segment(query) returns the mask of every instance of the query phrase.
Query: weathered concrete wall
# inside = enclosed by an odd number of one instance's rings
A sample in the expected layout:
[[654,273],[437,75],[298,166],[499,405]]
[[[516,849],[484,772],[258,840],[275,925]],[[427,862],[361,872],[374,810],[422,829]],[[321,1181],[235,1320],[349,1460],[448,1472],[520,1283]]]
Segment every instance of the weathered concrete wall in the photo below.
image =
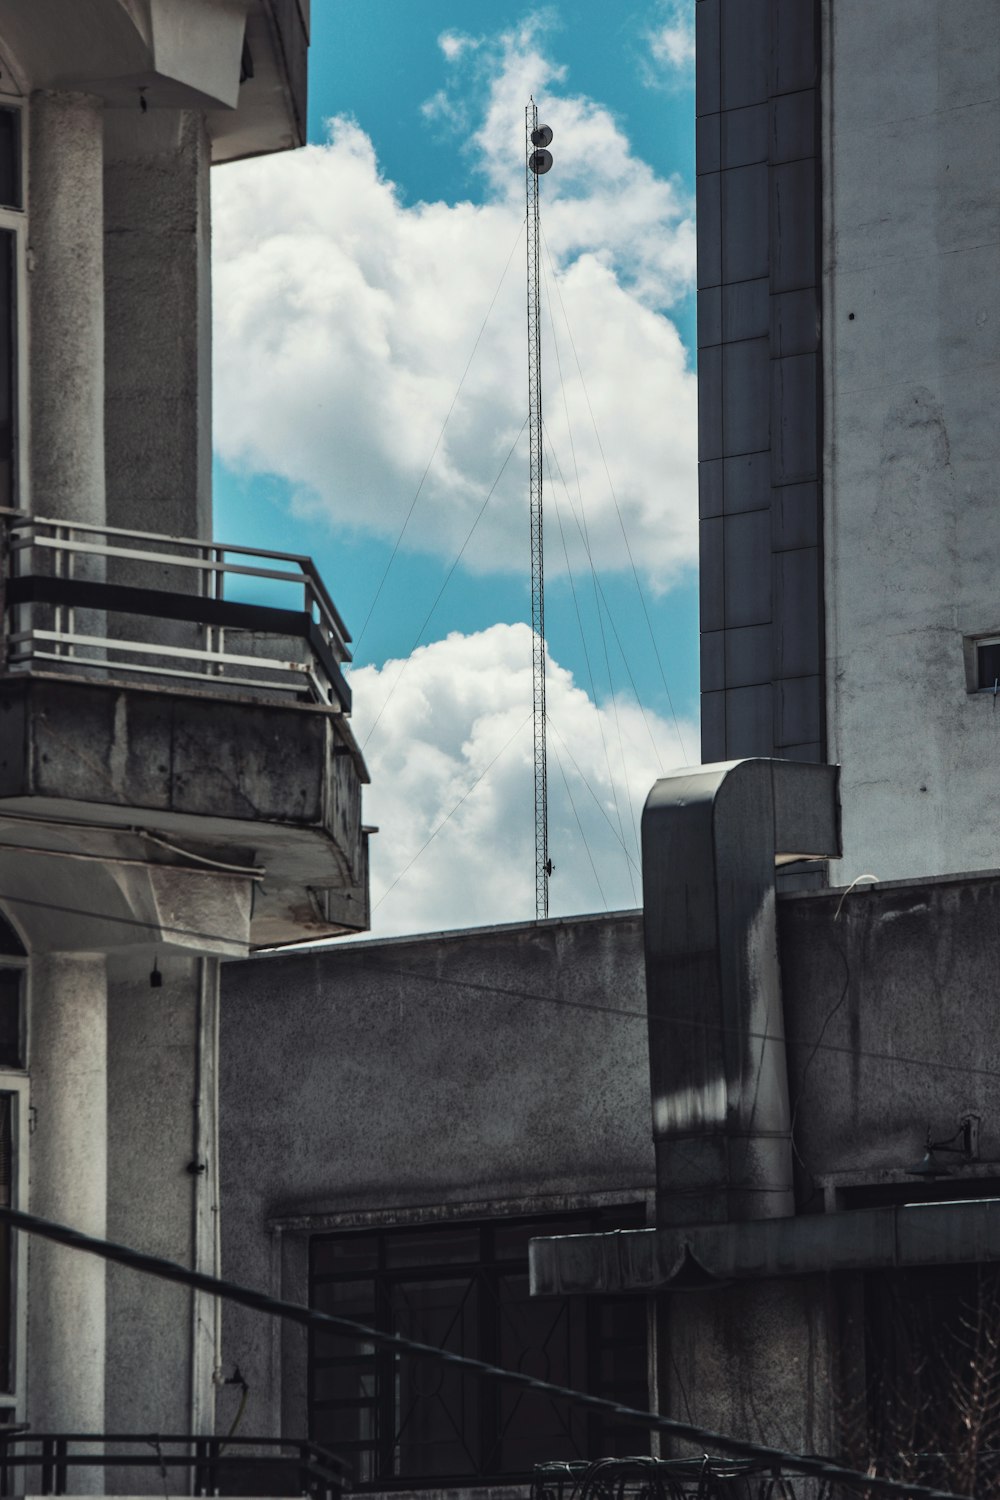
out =
[[[147,953],[112,961],[108,996],[108,1237],[210,1273],[215,1267],[213,1208],[216,1190],[213,1123],[217,965],[211,961],[159,955],[162,987],[151,988]],[[116,1265],[107,1267],[107,1373],[103,1430],[111,1432],[200,1432],[211,1430],[213,1401],[214,1314],[203,1298],[173,1284],[153,1280]],[[108,1485],[114,1493],[141,1493],[150,1487],[149,1477],[123,1469],[108,1470]]]
[[[624,914],[342,947],[224,966],[221,1013],[221,1161],[223,1273],[245,1283],[304,1297],[302,1241],[287,1233],[284,1278],[267,1222],[278,1217],[303,1232],[374,1212],[432,1217],[478,1203],[480,1215],[557,1208],[575,1201],[635,1199],[653,1186],[641,916]],[[251,1386],[245,1430],[263,1433],[278,1427],[280,1340],[269,1320],[227,1307],[221,1356],[227,1373],[237,1363]],[[303,1433],[306,1415],[302,1393],[286,1405],[286,1429]],[[232,1420],[236,1397],[224,1393],[219,1402],[220,1427]]]
[[[834,1426],[829,1294],[825,1277],[750,1282],[694,1293],[676,1292],[663,1299],[663,1338],[669,1354],[661,1373],[664,1410],[678,1419],[699,1422],[711,1429],[801,1452],[830,1452]],[[695,1456],[692,1445],[680,1442],[671,1445],[669,1456]]]
[[[100,1237],[105,1234],[107,1171],[107,985],[105,961],[101,955],[81,953],[33,959],[31,984],[32,1108],[30,1211]],[[57,1244],[38,1240],[29,1247],[28,1387],[27,1416],[35,1430],[73,1432],[100,1431],[104,1420],[105,1265]],[[76,1488],[101,1493],[104,1475],[96,1469],[86,1472]]]
[[[105,120],[104,212],[105,246],[107,504],[109,524],[186,537],[211,538],[211,363],[209,141],[204,119],[194,111],[152,110],[145,112],[108,111]],[[165,584],[153,575],[144,580],[151,586],[178,588],[178,569]],[[191,589],[198,587],[199,575],[191,574]]]
[[29,111],[29,349],[30,501],[35,515],[100,524],[104,521],[104,300],[102,210],[103,115],[100,100],[81,94],[39,93],[32,96]]
[[995,528],[996,413],[1000,392],[1000,12],[994,0],[835,0],[827,0],[824,96],[825,415],[828,758],[843,766],[844,858],[832,873],[837,884],[868,870],[888,879],[990,867],[996,863],[996,821],[987,814],[994,788],[997,724],[991,696],[967,693],[962,635],[1000,631],[995,560],[987,540]]
[[939,1140],[954,1133],[960,1115],[973,1112],[982,1118],[980,1175],[1000,1178],[1000,1061],[993,996],[1000,958],[1000,880],[995,872],[988,876],[901,883],[875,888],[855,888],[836,917],[842,893],[810,893],[779,900],[779,926],[800,1209],[822,1209],[816,1183],[822,1178],[842,1189],[856,1183],[921,1184],[904,1170],[922,1157],[927,1126]]

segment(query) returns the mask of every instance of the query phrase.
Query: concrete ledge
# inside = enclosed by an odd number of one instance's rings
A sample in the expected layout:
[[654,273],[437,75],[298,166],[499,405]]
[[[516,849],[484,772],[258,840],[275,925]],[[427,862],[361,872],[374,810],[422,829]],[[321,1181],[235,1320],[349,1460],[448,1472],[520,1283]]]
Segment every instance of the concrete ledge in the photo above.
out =
[[912,1205],[840,1213],[661,1230],[651,1229],[533,1240],[529,1250],[532,1295],[633,1292],[641,1293],[709,1286],[734,1280],[805,1275],[826,1272],[1000,1261],[1000,1198]]
[[[361,827],[361,785],[366,773],[350,734],[337,715],[307,705],[259,703],[205,693],[165,692],[140,685],[62,677],[0,678],[0,852],[46,841],[72,858],[130,860],[138,851],[124,844],[138,830],[167,837],[194,863],[265,867],[254,902],[249,941],[256,947],[366,930],[368,923],[368,840]],[[111,833],[118,843],[104,849]]]

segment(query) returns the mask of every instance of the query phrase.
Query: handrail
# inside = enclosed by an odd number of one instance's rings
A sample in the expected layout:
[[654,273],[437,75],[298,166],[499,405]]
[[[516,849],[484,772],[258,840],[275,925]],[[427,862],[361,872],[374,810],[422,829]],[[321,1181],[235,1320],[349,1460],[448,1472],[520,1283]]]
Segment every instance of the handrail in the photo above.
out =
[[[65,1495],[69,1470],[83,1468],[155,1468],[166,1480],[168,1468],[192,1471],[195,1491],[201,1495],[219,1494],[219,1480],[238,1471],[243,1475],[247,1493],[263,1495],[273,1494],[275,1465],[296,1476],[299,1492],[316,1500],[336,1500],[351,1488],[351,1470],[343,1459],[308,1439],[186,1434],[55,1433],[0,1428],[0,1497],[12,1494],[13,1470],[39,1469],[42,1495]],[[246,1481],[255,1469],[261,1470],[261,1482],[254,1490]],[[107,1449],[128,1446],[132,1451],[111,1453]],[[86,1451],[72,1451],[71,1446],[84,1447]]]
[[[195,537],[174,537],[155,531],[131,531],[123,526],[101,526],[74,520],[56,520],[43,516],[20,516],[6,527],[12,536],[12,552],[18,553],[36,546],[62,552],[160,563],[169,558],[169,565],[210,573],[235,573],[250,577],[265,577],[302,586],[312,595],[331,628],[344,660],[351,660],[348,644],[351,635],[312,558],[303,552],[274,552],[266,547],[247,547],[240,544]],[[153,541],[169,548],[168,552],[158,552],[72,540],[72,531],[107,537],[126,537],[133,541]],[[294,563],[297,572],[248,567],[238,562],[226,562],[225,553]],[[36,530],[47,526],[64,535],[36,535]],[[196,554],[192,556],[177,556],[177,548]]]
[[[298,684],[320,703],[350,713],[350,692],[339,665],[350,661],[349,634],[311,557],[245,546],[2,511],[0,521],[7,533],[10,578],[3,607],[12,621],[7,630],[8,671],[72,667],[89,673],[99,661],[103,670],[148,671],[154,675],[195,678],[203,688],[211,683],[284,692]],[[247,602],[226,592],[225,576],[268,581],[302,590],[299,610]],[[137,629],[133,621],[142,617],[193,623],[203,638],[205,650],[191,642],[177,648],[178,663],[170,669],[155,659],[164,656],[162,631]],[[305,657],[288,660],[263,643],[264,654],[227,649],[226,631],[244,631],[253,636],[277,638],[292,636],[305,644]],[[98,559],[123,565],[117,579],[129,579],[128,565],[157,569],[157,584],[175,569],[175,588],[105,581]],[[78,631],[76,621],[80,611],[115,614],[132,622],[122,636],[94,628]],[[256,680],[233,671],[255,665],[260,673]],[[54,617],[33,615],[31,605],[44,606]],[[183,579],[193,573],[196,580],[189,591]],[[254,566],[250,560],[289,566]]]

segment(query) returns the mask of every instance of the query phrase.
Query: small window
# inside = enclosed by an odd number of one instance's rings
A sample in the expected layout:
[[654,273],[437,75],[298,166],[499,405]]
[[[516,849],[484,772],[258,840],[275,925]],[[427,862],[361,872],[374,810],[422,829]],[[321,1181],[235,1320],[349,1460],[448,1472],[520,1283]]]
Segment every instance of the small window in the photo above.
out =
[[0,107],[0,207],[22,209],[23,203],[21,160],[21,111],[15,108]]
[[1000,640],[978,641],[976,647],[976,680],[978,689],[991,691],[1000,690]]

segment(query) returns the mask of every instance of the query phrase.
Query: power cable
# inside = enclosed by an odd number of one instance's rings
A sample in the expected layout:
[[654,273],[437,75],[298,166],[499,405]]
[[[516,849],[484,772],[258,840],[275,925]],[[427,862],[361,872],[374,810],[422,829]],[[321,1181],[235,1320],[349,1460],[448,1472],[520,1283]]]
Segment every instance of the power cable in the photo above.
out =
[[498,473],[483,502],[461,547],[452,562],[450,567],[397,675],[362,745],[362,752],[366,749],[371,738],[405,672],[436,609],[499,483],[527,425],[526,417],[502,464]]
[[[658,745],[654,736],[621,639],[613,614],[594,564],[589,542],[589,535],[586,531],[586,517],[583,526],[573,506],[571,497],[555,450],[550,448],[550,457],[555,465],[557,474],[565,492],[584,547],[595,585],[612,629],[633,694],[640,712],[661,771],[665,769]],[[684,746],[680,740],[682,755],[687,755]]]
[[609,910],[607,899],[604,892],[589,843],[587,839],[573,798],[562,762],[557,750],[553,747],[556,760],[573,814],[598,888],[605,911]]
[[[773,1033],[694,1018],[663,1015],[611,1005],[597,1004],[539,992],[477,982],[470,979],[452,979],[437,972],[432,973],[363,960],[366,965],[393,977],[414,979],[424,983],[474,991],[517,1002],[528,1001],[644,1022],[649,1025],[675,1026],[681,1029],[705,1031],[746,1039],[772,1041],[776,1039]],[[979,1066],[972,1063],[948,1063],[940,1060],[854,1047],[829,1042],[791,1038],[785,1035],[785,1047],[807,1051],[812,1048],[839,1055],[957,1074],[963,1077],[976,1076],[1000,1080],[1000,1070]]]
[[660,654],[626,530],[595,417],[559,284],[548,247],[543,234],[542,238],[573,353],[611,492],[638,594],[640,599],[668,703],[684,757],[689,759],[667,682]]
[[624,841],[622,835],[615,826],[587,778],[582,771],[571,750],[550,716],[549,723],[574,766],[574,767],[615,837],[620,844],[628,860],[637,873],[641,873]]
[[[591,690],[591,695],[597,719],[609,782],[615,802],[615,807],[619,825],[619,840],[625,849],[624,830],[618,806],[614,780],[601,712],[597,700],[596,686],[588,648],[585,638],[576,590],[569,559],[558,501],[553,490],[557,520],[581,636]],[[633,899],[636,900],[636,890],[630,867],[629,876]],[[605,655],[607,660],[606,644],[605,642]]]
[[[651,1014],[644,1011],[572,1000],[564,997],[482,983],[375,963],[363,955],[372,951],[372,943],[362,942],[352,949],[340,948],[340,954],[361,955],[361,962],[392,976],[475,991],[514,1001],[529,1001],[641,1021],[649,1025],[671,1025],[684,1029],[696,1029],[762,1041],[775,1040],[771,1034],[699,1019]],[[823,1041],[821,1037],[813,1041],[785,1036],[785,1048],[822,1051],[853,1058],[919,1068],[967,1077],[1000,1080],[1000,1070],[971,1063],[949,1063],[937,1059],[849,1046]],[[151,922],[40,900],[0,891],[0,903],[91,919],[150,931]],[[236,946],[232,934],[221,934],[171,923],[157,923],[158,932]],[[317,951],[336,951],[328,944],[305,942],[270,951],[273,957],[290,957]],[[467,798],[530,718],[529,714],[506,744],[463,797]],[[448,821],[447,817],[431,837]]]
[[[597,586],[597,576],[592,563],[591,568],[593,577],[595,605],[619,746],[626,800],[632,825],[634,843],[637,850],[639,846],[638,833],[635,822],[635,813],[632,800],[615,689]],[[576,479],[581,513],[586,527],[586,517],[566,394],[562,373],[561,359],[554,321],[551,311],[551,298],[547,297],[546,302],[549,318],[572,455],[576,472]],[[609,775],[615,800],[616,812],[621,823],[621,818],[614,781],[609,765]],[[634,901],[636,896],[631,866],[626,865]],[[587,536],[587,550],[590,557],[589,530]]]
[[948,1491],[851,1470],[824,1456],[804,1454],[749,1442],[700,1426],[556,1384],[341,1317],[270,1296],[226,1279],[193,1270],[172,1261],[83,1233],[71,1227],[11,1208],[0,1207],[0,1223],[149,1275],[212,1295],[271,1316],[413,1357],[437,1360],[443,1365],[563,1400],[638,1426],[673,1434],[706,1450],[716,1449],[822,1479],[857,1485],[869,1493],[919,1500],[971,1500]]
[[502,747],[448,813],[435,828],[423,844],[390,884],[372,908],[373,913],[377,909],[434,839],[459,809],[509,747],[531,718],[530,711]]
[[439,432],[437,438],[385,567],[358,637],[354,643],[354,652],[356,656],[413,513],[478,348],[520,240],[525,221],[523,220],[478,333],[468,360]]

